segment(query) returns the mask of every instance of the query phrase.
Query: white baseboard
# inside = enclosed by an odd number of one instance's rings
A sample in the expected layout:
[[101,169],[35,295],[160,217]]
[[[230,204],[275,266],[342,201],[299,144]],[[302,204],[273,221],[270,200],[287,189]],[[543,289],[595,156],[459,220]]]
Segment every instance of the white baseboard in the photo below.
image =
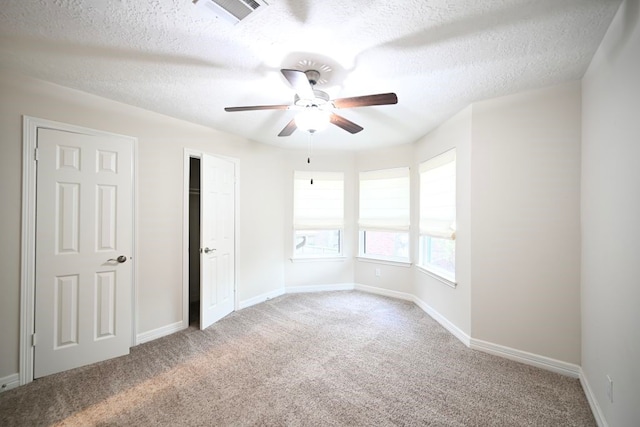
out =
[[582,368],[580,368],[579,378],[584,392],[586,396],[592,412],[596,421],[597,425],[600,427],[608,427],[608,425],[596,398],[592,390]]
[[369,293],[410,301],[413,301],[414,298],[412,294],[407,293],[398,291],[395,291],[383,288],[360,284],[354,284],[354,289],[357,290]]
[[441,314],[419,298],[412,295],[412,301],[417,305],[431,317],[458,339],[466,346],[469,347],[471,346],[471,337],[454,324]]
[[4,392],[17,387],[20,385],[19,376],[18,372],[2,378],[0,378],[0,392]]
[[311,285],[305,286],[300,286],[286,287],[285,290],[286,293],[295,293],[318,292],[333,291],[350,290],[354,289],[354,283],[342,283],[340,284]]
[[138,345],[166,336],[179,331],[185,329],[184,323],[181,321],[179,321],[174,323],[149,331],[138,334],[136,338],[136,344]]
[[268,292],[246,300],[240,301],[238,304],[238,311],[248,307],[261,303],[270,299],[275,298],[284,294],[285,294],[284,288],[280,288],[273,291]]
[[580,374],[580,366],[570,363],[551,358],[504,346],[481,340],[472,338],[470,347],[474,349],[529,365],[533,366],[575,378],[579,378]]

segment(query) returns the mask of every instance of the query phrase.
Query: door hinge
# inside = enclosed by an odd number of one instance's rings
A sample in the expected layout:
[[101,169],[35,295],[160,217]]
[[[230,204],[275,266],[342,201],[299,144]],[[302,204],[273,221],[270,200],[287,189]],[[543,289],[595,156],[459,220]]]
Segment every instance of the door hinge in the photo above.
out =
[[32,336],[32,347],[35,347],[37,342],[36,336],[37,337],[36,333],[33,333]]
[[34,160],[37,161],[39,160],[39,153],[38,148],[35,148],[34,151]]

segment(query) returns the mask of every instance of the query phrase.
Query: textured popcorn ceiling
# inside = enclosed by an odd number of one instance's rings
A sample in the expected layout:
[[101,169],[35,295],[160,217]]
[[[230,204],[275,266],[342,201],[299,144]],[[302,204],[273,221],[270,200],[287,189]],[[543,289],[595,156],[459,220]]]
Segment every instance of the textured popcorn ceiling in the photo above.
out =
[[364,127],[364,131],[354,136],[334,126],[314,135],[314,147],[356,150],[415,141],[461,109],[475,101],[582,78],[621,0],[267,0],[270,6],[234,27],[203,12],[188,0],[3,0],[0,9],[0,69],[17,72],[267,143],[287,147],[306,147],[307,135],[299,130],[285,139],[276,136],[296,112],[288,111],[223,112],[225,106],[292,103],[294,92],[279,72],[279,68],[295,68],[301,61],[332,68],[326,75],[329,81],[320,87],[334,98],[385,92],[397,92],[399,104],[342,110],[338,113]]

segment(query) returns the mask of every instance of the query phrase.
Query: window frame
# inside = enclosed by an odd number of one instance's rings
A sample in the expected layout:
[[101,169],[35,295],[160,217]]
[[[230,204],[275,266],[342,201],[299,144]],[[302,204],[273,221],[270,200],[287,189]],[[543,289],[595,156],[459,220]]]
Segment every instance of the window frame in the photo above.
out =
[[447,270],[441,268],[433,264],[428,264],[423,262],[424,259],[423,254],[424,246],[430,244],[424,241],[427,239],[437,239],[446,240],[448,239],[436,238],[428,235],[420,234],[418,237],[418,258],[417,267],[421,270],[451,286],[455,287],[457,283],[456,281],[455,270],[456,266],[455,255],[457,255],[457,244],[454,250],[454,274],[452,274]]
[[[457,165],[456,148],[453,148],[420,163],[419,170],[419,207],[418,212],[420,220],[419,231],[417,245],[417,266],[419,270],[453,287],[457,285],[456,278],[457,263],[456,259],[457,251],[456,233],[457,209]],[[450,165],[453,162],[453,218],[452,225],[449,231],[443,230],[438,230],[429,232],[425,232],[425,219],[430,217],[424,213],[423,197],[425,196],[423,187],[424,179],[424,174],[430,171]],[[452,240],[454,243],[453,255],[454,259],[453,264],[453,273],[436,265],[426,262],[426,247],[431,244],[430,239]],[[446,237],[448,232],[450,238]],[[447,221],[451,221],[450,217]]]
[[291,258],[292,261],[311,260],[324,260],[341,259],[345,258],[344,251],[344,237],[345,233],[343,228],[335,229],[324,228],[312,229],[314,230],[307,229],[305,230],[312,231],[337,231],[338,233],[339,246],[337,254],[304,254],[296,253],[297,240],[297,231],[303,231],[306,229],[293,229],[293,254]]
[[[412,242],[410,230],[411,204],[411,176],[409,167],[399,167],[397,168],[389,168],[360,172],[358,181],[359,185],[359,191],[358,198],[359,202],[358,223],[358,258],[369,261],[373,261],[403,265],[411,265]],[[406,179],[407,189],[407,198],[406,215],[403,216],[401,221],[397,221],[397,224],[391,226],[383,224],[386,219],[379,219],[380,224],[371,224],[371,218],[367,218],[365,224],[363,224],[362,182],[368,179],[395,179],[397,178]],[[406,235],[407,241],[407,256],[388,256],[366,253],[366,232],[382,232]]]
[[[292,254],[291,258],[291,262],[300,261],[327,260],[345,259],[344,244],[345,236],[344,229],[345,207],[345,176],[344,172],[316,171],[306,171],[294,170],[293,177],[293,192],[292,201],[293,207],[292,212],[293,216],[292,227]],[[337,180],[341,182],[341,218],[336,221],[329,221],[330,225],[326,225],[316,224],[316,226],[309,225],[297,226],[296,221],[296,180],[300,180],[313,179],[315,185],[324,180]],[[304,230],[313,231],[338,231],[338,253],[324,254],[302,254],[297,252],[297,233]],[[326,221],[326,217],[318,221],[320,222]],[[339,175],[340,179],[336,179]]]
[[[411,236],[409,231],[388,230],[382,229],[359,229],[359,249],[358,258],[367,259],[365,260],[381,261],[402,264],[411,264]],[[366,237],[366,231],[373,232],[383,232],[401,234],[405,234],[407,237],[407,257],[386,256],[374,254],[365,253]]]

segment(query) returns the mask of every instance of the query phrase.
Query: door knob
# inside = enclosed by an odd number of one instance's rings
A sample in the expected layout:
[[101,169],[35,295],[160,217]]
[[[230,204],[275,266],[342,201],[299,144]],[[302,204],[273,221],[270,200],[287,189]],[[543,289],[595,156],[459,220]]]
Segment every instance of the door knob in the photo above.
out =
[[205,247],[203,251],[206,254],[208,254],[216,250],[215,248],[213,249],[211,249],[207,247]]
[[115,262],[122,263],[126,262],[127,258],[127,257],[123,255],[121,255],[116,258],[117,259],[109,259],[106,261],[110,262],[117,261]]

